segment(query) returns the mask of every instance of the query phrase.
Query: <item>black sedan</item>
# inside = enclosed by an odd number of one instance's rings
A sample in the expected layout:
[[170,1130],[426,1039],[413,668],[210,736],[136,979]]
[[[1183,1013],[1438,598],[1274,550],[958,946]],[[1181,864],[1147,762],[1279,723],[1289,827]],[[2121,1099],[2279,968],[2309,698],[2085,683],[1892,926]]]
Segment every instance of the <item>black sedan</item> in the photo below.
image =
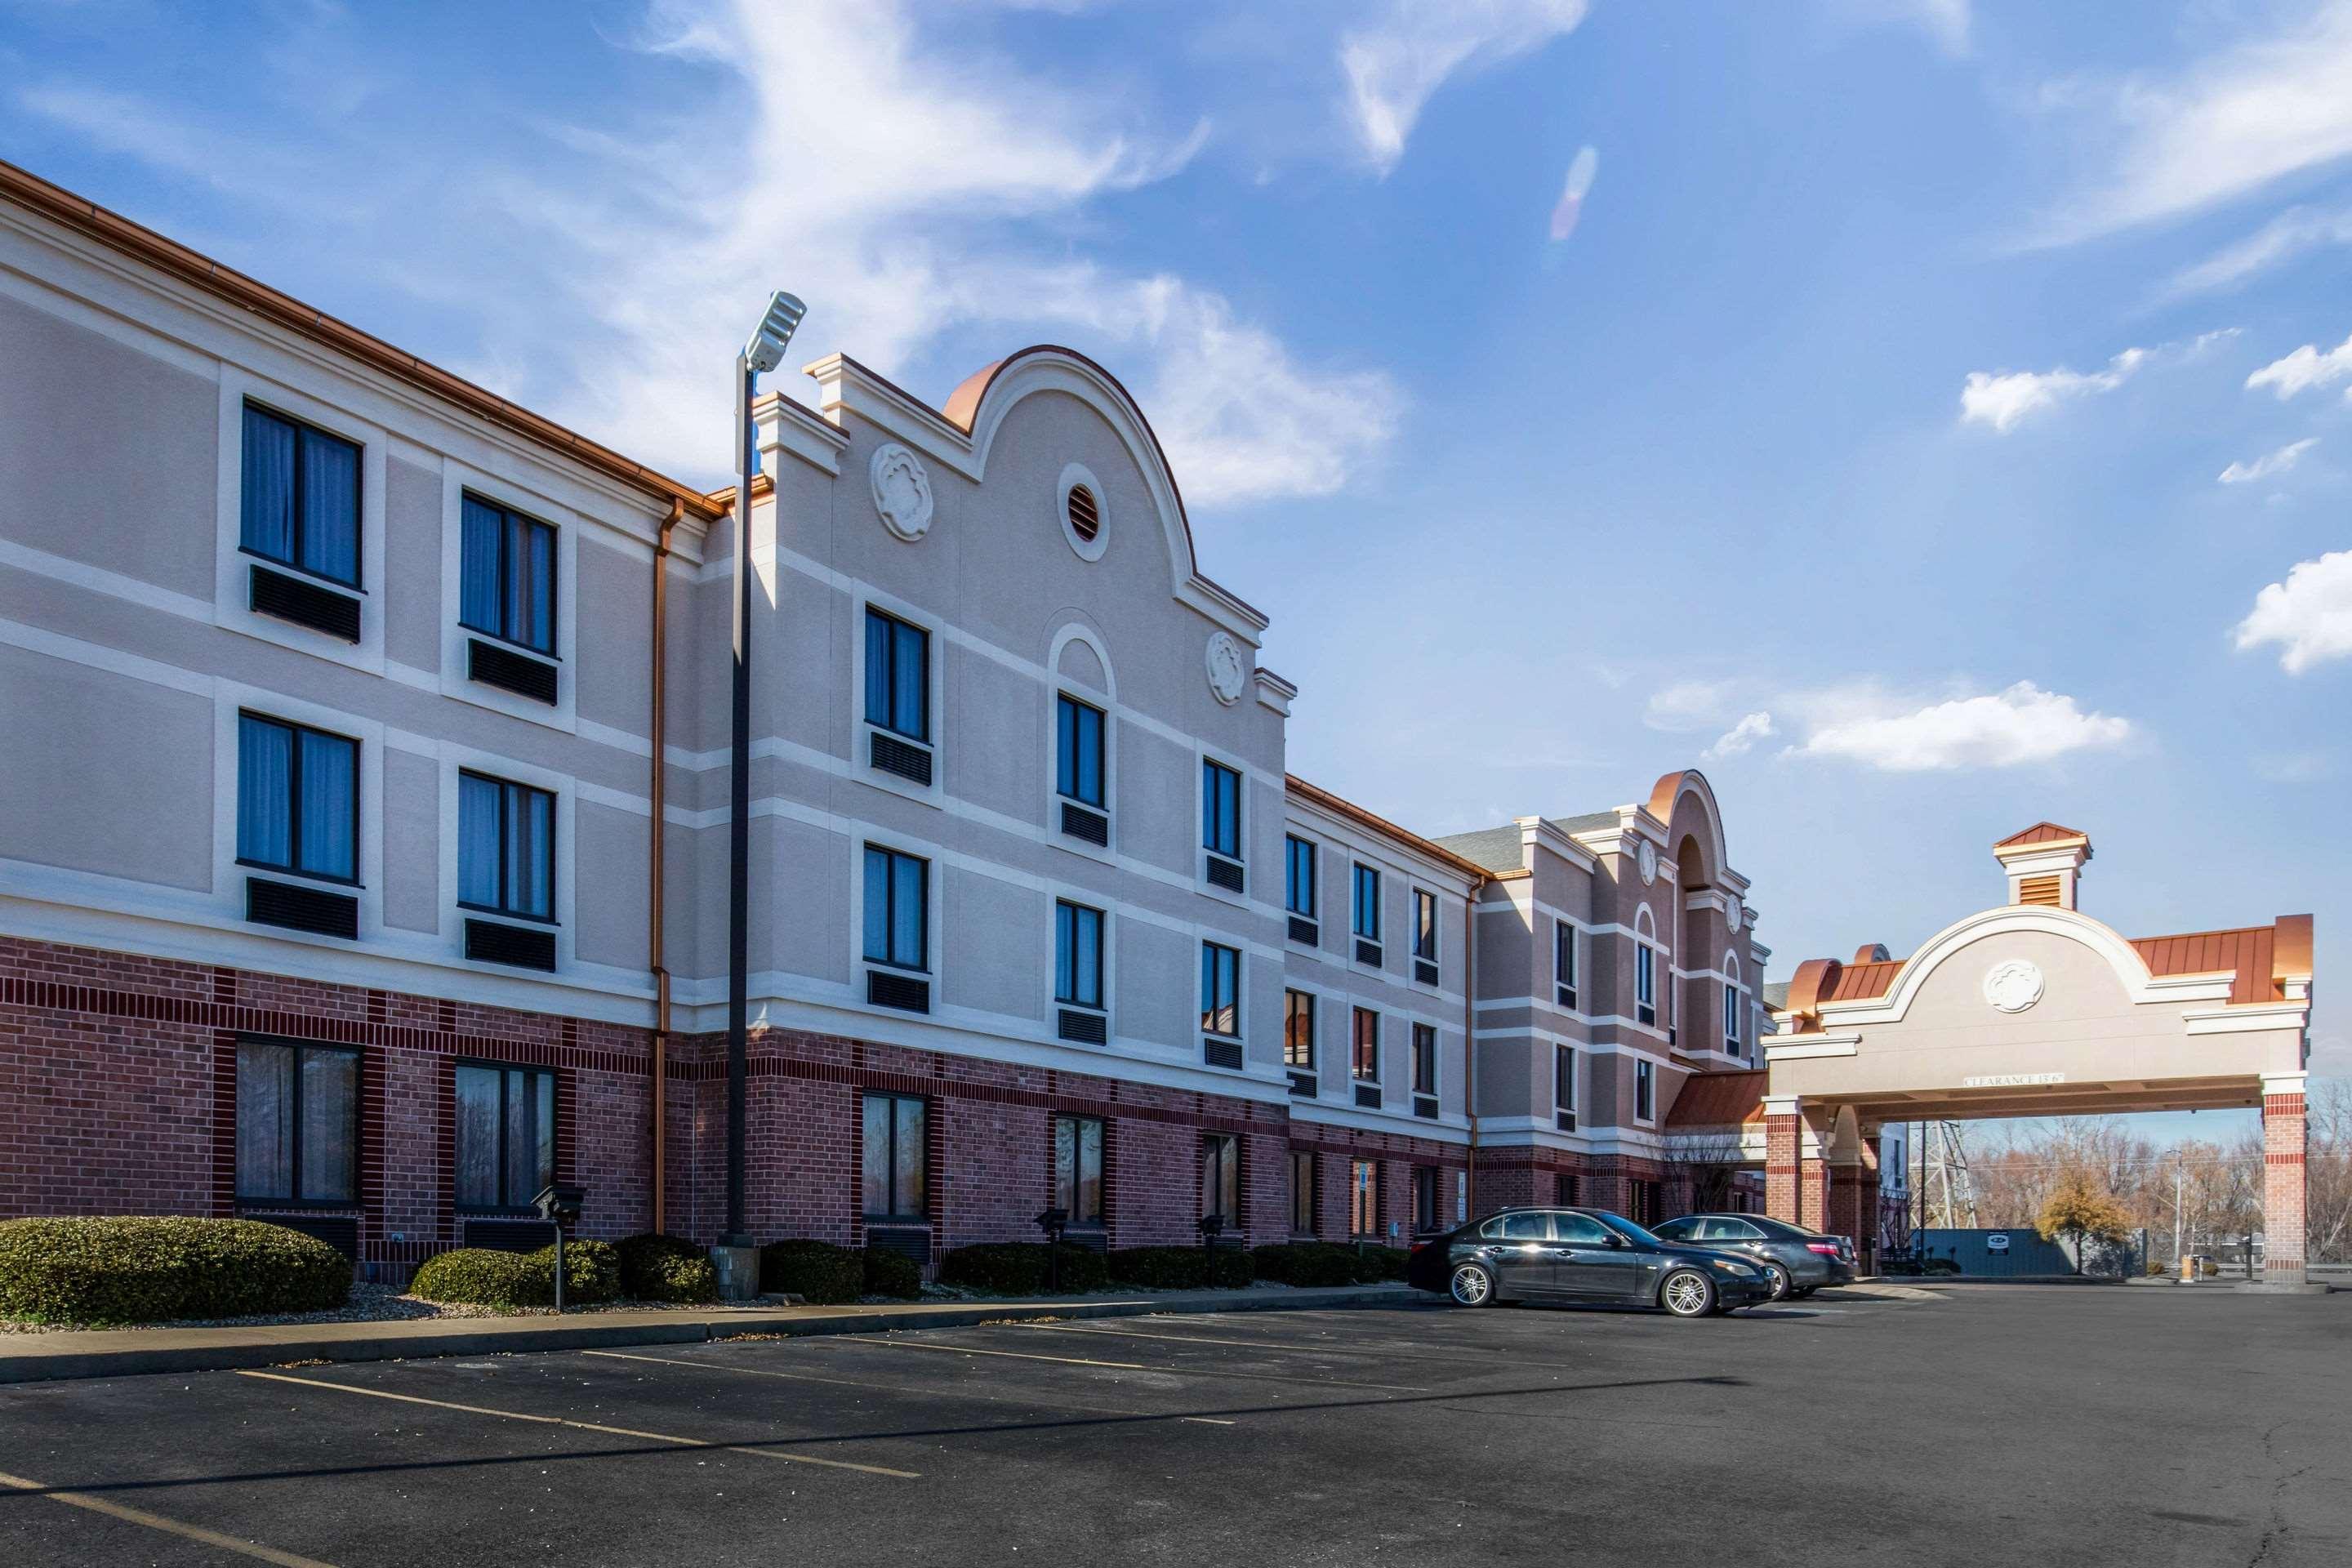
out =
[[1851,1283],[1856,1277],[1854,1247],[1851,1238],[1811,1231],[1794,1224],[1758,1215],[1704,1214],[1681,1216],[1657,1227],[1660,1237],[1677,1245],[1724,1250],[1756,1263],[1771,1284],[1773,1300],[1789,1295],[1801,1300],[1822,1287]]
[[1475,1308],[1517,1300],[1657,1306],[1678,1317],[1696,1318],[1770,1300],[1769,1282],[1758,1265],[1709,1248],[1673,1245],[1622,1216],[1594,1208],[1507,1209],[1414,1246],[1407,1265],[1407,1281],[1419,1289],[1447,1294],[1459,1305]]

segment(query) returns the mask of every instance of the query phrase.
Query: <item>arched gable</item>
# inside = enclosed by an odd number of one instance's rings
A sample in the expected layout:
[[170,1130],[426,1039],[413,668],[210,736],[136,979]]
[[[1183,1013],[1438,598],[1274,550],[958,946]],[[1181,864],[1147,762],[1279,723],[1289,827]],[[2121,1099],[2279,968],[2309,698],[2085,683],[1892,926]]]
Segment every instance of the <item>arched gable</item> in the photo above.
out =
[[1728,864],[1719,807],[1710,784],[1699,771],[1686,768],[1661,775],[1646,805],[1651,816],[1667,827],[1667,842],[1678,865],[1685,837],[1696,840],[1705,869],[1705,880],[1709,886],[1717,883]]
[[[2046,906],[2007,905],[1971,915],[1938,931],[1903,963],[1885,996],[1853,1003],[1823,1003],[1823,1024],[1850,1025],[1903,1020],[1930,976],[1944,963],[1978,941],[2004,934],[2029,931],[2073,940],[2105,960],[2130,1002],[2137,1004],[2227,999],[2229,982],[2195,977],[2156,977],[2131,942],[2112,928],[2078,911]],[[1791,1005],[1797,1001],[1792,984]]]

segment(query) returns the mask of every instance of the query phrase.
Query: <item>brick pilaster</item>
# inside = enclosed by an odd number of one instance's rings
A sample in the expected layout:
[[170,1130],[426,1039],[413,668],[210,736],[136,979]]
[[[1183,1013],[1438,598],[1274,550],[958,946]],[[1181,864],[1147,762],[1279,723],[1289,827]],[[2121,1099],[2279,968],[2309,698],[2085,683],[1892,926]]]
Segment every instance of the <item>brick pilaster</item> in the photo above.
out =
[[2265,1283],[2299,1284],[2305,1282],[2306,1189],[2306,1135],[2305,1100],[2298,1080],[2293,1092],[2273,1092],[2273,1086],[2266,1081],[2263,1105],[2265,1250],[2263,1279]]
[[1766,1212],[1772,1217],[1794,1224],[1800,1220],[1800,1188],[1802,1121],[1796,1100],[1769,1102],[1766,1116]]

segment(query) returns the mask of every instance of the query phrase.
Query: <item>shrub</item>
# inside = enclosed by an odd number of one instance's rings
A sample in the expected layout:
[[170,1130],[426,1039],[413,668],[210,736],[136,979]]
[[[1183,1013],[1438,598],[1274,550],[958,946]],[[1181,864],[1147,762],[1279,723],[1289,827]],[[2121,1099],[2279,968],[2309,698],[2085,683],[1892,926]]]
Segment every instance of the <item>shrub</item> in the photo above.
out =
[[[509,1309],[553,1306],[555,1248],[551,1245],[529,1255],[478,1248],[458,1248],[435,1255],[420,1265],[410,1283],[409,1294],[436,1302]],[[620,1291],[620,1268],[615,1247],[601,1241],[577,1240],[565,1243],[565,1306],[594,1305],[614,1300]]]
[[1255,1279],[1299,1287],[1328,1287],[1357,1283],[1358,1262],[1352,1248],[1323,1243],[1307,1242],[1261,1247],[1251,1252],[1253,1269]]
[[0,1224],[0,1316],[51,1322],[129,1323],[323,1310],[343,1306],[352,1279],[352,1262],[328,1244],[276,1224],[206,1217],[32,1217]]
[[889,1248],[868,1246],[862,1254],[865,1294],[902,1299],[914,1299],[920,1296],[922,1284],[919,1268],[906,1255]]
[[622,1294],[637,1300],[698,1302],[711,1300],[717,1294],[717,1275],[703,1247],[683,1238],[646,1232],[628,1237],[615,1245]]
[[865,1291],[866,1267],[858,1251],[814,1239],[799,1238],[777,1241],[761,1248],[760,1277],[761,1291],[795,1294],[810,1304],[837,1304],[854,1301]]
[[1402,1280],[1406,1276],[1409,1253],[1403,1249],[1381,1246],[1367,1246],[1362,1250],[1362,1265],[1358,1274],[1358,1282],[1368,1283]]
[[1120,1285],[1150,1290],[1246,1287],[1253,1279],[1252,1256],[1246,1249],[1230,1247],[1207,1250],[1195,1247],[1148,1247],[1118,1249],[1109,1254],[1107,1263],[1108,1278]]
[[1922,1274],[1958,1275],[1962,1271],[1956,1258],[1930,1258],[1923,1261]]
[[[949,1251],[941,1259],[940,1277],[944,1283],[1005,1295],[1036,1295],[1048,1289],[1047,1247],[1043,1242],[975,1244]],[[1105,1259],[1091,1249],[1065,1240],[1058,1251],[1058,1289],[1065,1293],[1084,1293],[1102,1289],[1106,1282]]]

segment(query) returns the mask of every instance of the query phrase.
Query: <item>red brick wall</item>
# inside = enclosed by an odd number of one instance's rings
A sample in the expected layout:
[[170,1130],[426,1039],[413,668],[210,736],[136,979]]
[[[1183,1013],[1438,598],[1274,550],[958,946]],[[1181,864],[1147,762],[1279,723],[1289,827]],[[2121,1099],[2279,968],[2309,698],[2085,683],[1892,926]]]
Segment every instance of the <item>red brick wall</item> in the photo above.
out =
[[2305,1281],[2306,1234],[2306,1107],[2304,1094],[2266,1094],[2262,1104],[2264,1152],[2264,1278],[2267,1281],[2299,1284]]
[[1769,1215],[1794,1224],[1800,1220],[1801,1207],[1799,1191],[1801,1142],[1801,1116],[1794,1112],[1766,1115],[1766,1200]]

